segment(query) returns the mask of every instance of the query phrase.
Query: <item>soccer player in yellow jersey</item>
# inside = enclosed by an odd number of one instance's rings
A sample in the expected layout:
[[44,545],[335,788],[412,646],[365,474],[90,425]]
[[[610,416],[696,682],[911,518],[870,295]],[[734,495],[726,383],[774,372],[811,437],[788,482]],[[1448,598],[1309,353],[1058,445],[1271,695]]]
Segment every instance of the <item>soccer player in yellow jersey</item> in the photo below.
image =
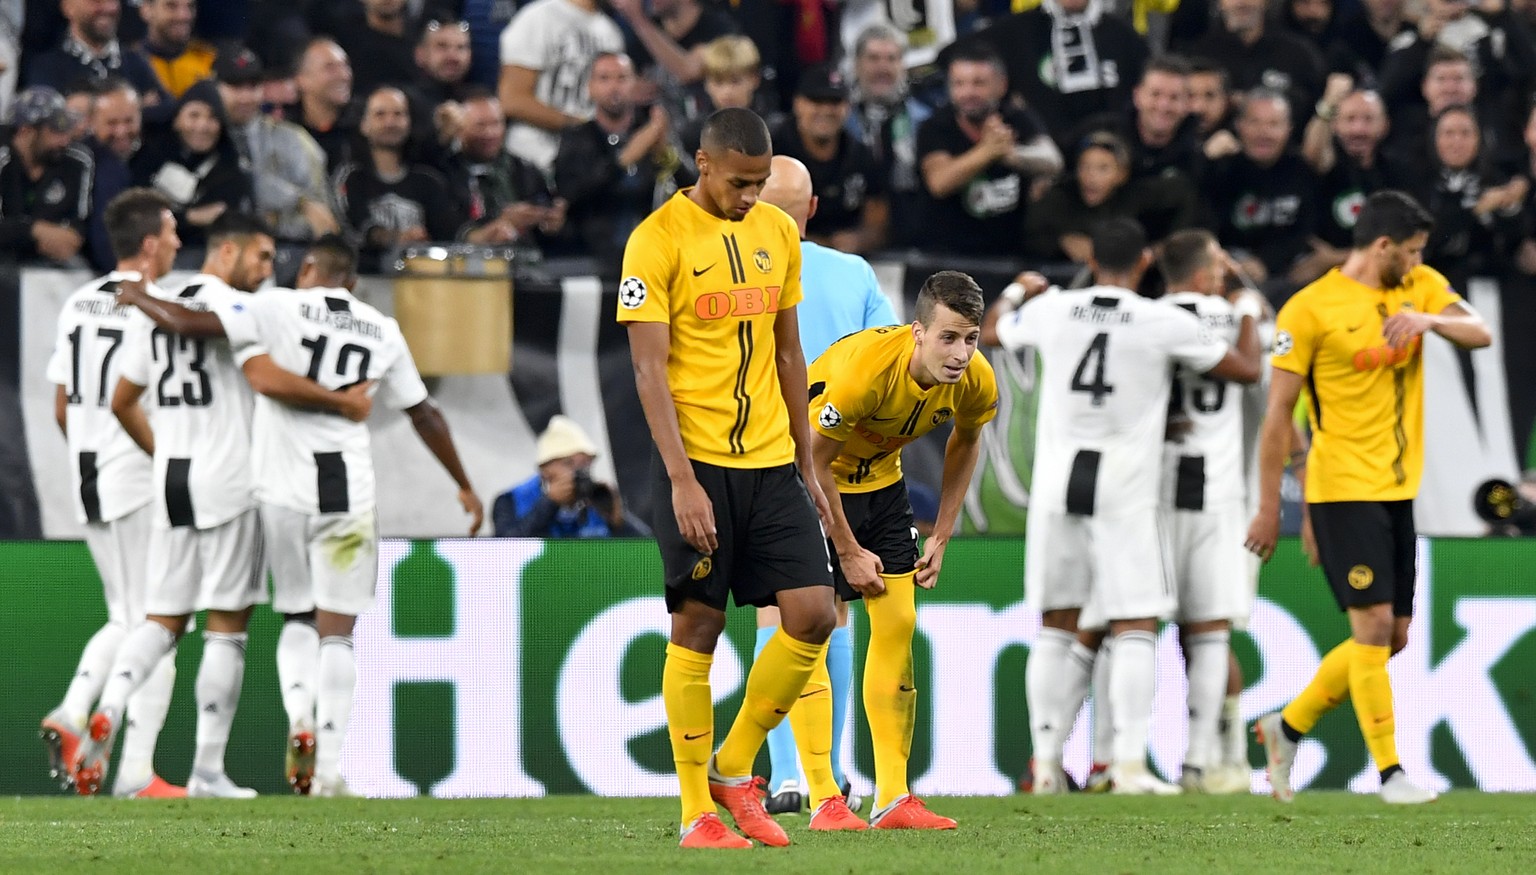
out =
[[1304,493],[1318,561],[1351,628],[1351,637],[1326,655],[1309,685],[1284,710],[1259,718],[1255,730],[1265,750],[1274,797],[1285,802],[1294,798],[1289,776],[1299,740],[1328,711],[1350,696],[1365,740],[1381,776],[1381,798],[1391,804],[1432,802],[1436,794],[1412,783],[1399,765],[1387,659],[1405,646],[1413,605],[1416,553],[1412,505],[1422,474],[1422,335],[1432,331],[1464,349],[1486,347],[1492,339],[1481,318],[1460,300],[1442,275],[1421,263],[1432,220],[1422,207],[1402,192],[1382,191],[1367,198],[1354,229],[1354,246],[1344,264],[1298,292],[1279,312],[1272,359],[1273,373],[1259,445],[1259,508],[1248,533],[1248,548],[1266,560],[1272,555],[1279,528],[1281,476],[1291,438],[1290,418],[1304,385],[1309,388],[1311,439]]
[[[997,414],[998,394],[994,372],[984,357],[975,355],[984,308],[981,290],[968,274],[943,270],[927,279],[918,295],[914,322],[909,326],[876,327],[857,332],[834,343],[810,368],[812,448],[817,474],[831,510],[828,540],[840,560],[834,574],[840,598],[865,600],[871,630],[862,688],[875,756],[876,794],[870,826],[879,829],[954,829],[956,821],[932,813],[908,788],[907,769],[916,711],[917,684],[913,672],[911,644],[916,622],[915,590],[936,585],[945,551],[979,455],[981,428]],[[933,533],[918,556],[917,536],[900,461],[902,447],[950,420],[955,426],[946,445],[939,511]],[[812,751],[798,721],[795,728],[816,810],[841,796],[831,776],[828,739]]]
[[[782,210],[756,201],[770,172],[771,144],[764,121],[747,109],[723,109],[708,117],[701,132],[698,185],[678,193],[641,223],[625,246],[617,319],[627,325],[640,400],[659,456],[655,463],[657,495],[671,495],[671,506],[657,508],[652,519],[666,574],[666,604],[673,618],[661,689],[682,796],[681,846],[729,848],[752,846],[718,819],[715,802],[723,804],[745,835],[770,845],[787,846],[789,839],[763,808],[764,780],[750,776],[753,762],[767,734],[790,711],[823,658],[835,616],[830,563],[817,515],[826,515],[826,500],[812,470],[806,396],[808,384],[794,308],[801,298],[799,229]],[[778,605],[781,629],[763,649],[746,680],[744,701],[728,734],[712,758],[714,718],[709,673],[716,644],[723,629],[728,595],[741,605]]]

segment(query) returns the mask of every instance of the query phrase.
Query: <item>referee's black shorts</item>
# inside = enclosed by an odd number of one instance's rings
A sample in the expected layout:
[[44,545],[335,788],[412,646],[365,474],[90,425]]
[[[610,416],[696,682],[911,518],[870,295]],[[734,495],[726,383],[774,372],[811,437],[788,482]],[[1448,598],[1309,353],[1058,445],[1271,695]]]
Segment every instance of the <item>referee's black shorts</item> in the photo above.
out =
[[666,582],[667,610],[677,612],[688,598],[725,611],[729,594],[737,605],[776,606],[778,592],[799,588],[831,585],[831,565],[818,515],[794,463],[767,468],[736,469],[692,461],[693,471],[712,503],[718,547],[710,557],[702,556],[681,536],[671,501],[671,484],[659,455],[653,456],[653,528],[661,552]]
[[1416,535],[1412,500],[1310,503],[1309,512],[1322,567],[1341,610],[1385,603],[1392,603],[1394,616],[1412,617],[1416,574]]
[[[840,493],[843,510],[850,528],[859,544],[880,558],[884,575],[899,575],[913,572],[918,557],[917,532],[904,478],[891,485],[866,493]],[[862,596],[849,585],[836,558],[835,547],[828,538],[827,551],[834,557],[833,568],[834,582],[838,596],[845,601],[857,600]]]

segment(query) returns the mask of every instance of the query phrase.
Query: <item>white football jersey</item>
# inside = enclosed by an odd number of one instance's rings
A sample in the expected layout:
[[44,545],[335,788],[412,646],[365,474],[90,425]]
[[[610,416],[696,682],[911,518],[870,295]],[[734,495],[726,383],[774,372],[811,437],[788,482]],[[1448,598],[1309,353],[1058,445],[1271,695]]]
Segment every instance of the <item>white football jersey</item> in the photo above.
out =
[[231,345],[255,342],[248,295],[234,290],[217,277],[197,273],[178,292],[156,290],[159,297],[174,300],[191,309],[216,313],[231,340],[190,338],[162,330],[140,312],[134,311],[123,352],[122,377],[144,388],[155,440],[153,492],[156,524],[163,528],[190,526],[202,530],[222,524],[254,506],[250,458],[253,394],[231,352]]
[[1098,286],[1041,295],[1000,319],[996,329],[1004,346],[1012,351],[1029,345],[1037,350],[1042,361],[1030,508],[1071,514],[1108,516],[1157,508],[1162,452],[1173,366],[1180,363],[1202,373],[1215,366],[1227,352],[1228,344],[1210,333],[1193,314],[1144,298],[1124,288]]
[[[374,403],[393,409],[407,409],[429,397],[396,321],[342,289],[316,288],[297,291],[282,289],[265,291],[251,299],[256,341],[235,346],[235,360],[242,365],[256,355],[267,354],[282,368],[305,376],[332,390],[367,380],[377,381]],[[263,396],[257,398],[253,439],[253,467],[257,500],[308,514],[366,512],[375,506],[375,484],[368,427],[333,413],[293,407]]]
[[151,460],[131,439],[111,411],[111,401],[121,370],[122,350],[134,308],[119,304],[116,295],[117,284],[128,275],[114,272],[85,284],[66,299],[60,314],[54,351],[45,370],[48,381],[63,387],[67,396],[66,425],[70,475],[77,519],[81,523],[110,522],[144,506],[150,500]]
[[[1169,412],[1188,424],[1177,440],[1169,441],[1165,449],[1163,506],[1174,509],[1202,511],[1244,501],[1246,494],[1243,427],[1245,386],[1210,377],[1181,365],[1175,374]],[[1174,292],[1161,299],[1167,305],[1178,307],[1197,316],[1206,330],[1229,345],[1235,345],[1241,324],[1231,304],[1223,297],[1192,292]]]

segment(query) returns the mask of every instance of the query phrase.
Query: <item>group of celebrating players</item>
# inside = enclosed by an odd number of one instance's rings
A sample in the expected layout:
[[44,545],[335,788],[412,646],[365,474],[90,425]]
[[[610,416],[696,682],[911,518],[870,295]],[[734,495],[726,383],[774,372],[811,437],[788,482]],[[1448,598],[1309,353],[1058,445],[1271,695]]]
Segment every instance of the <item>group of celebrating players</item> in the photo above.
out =
[[[375,403],[406,412],[417,432],[459,486],[459,499],[478,530],[482,513],[440,412],[431,401],[395,321],[354,297],[357,252],[338,236],[317,239],[305,255],[295,290],[273,289],[253,294],[273,273],[274,234],[254,218],[228,213],[209,228],[206,261],[179,289],[156,285],[170,270],[180,245],[171,204],[153,190],[132,188],[109,202],[104,218],[119,265],[69,296],[63,307],[47,378],[56,385],[56,418],[67,439],[75,509],[104,585],[110,619],[89,641],[61,703],[41,721],[53,777],[86,796],[103,790],[116,736],[125,735],[112,792],[123,797],[249,797],[257,794],[226,776],[225,753],[244,675],[247,626],[254,605],[267,601],[265,579],[271,568],[273,609],[285,618],[277,649],[277,670],[289,722],[286,774],[296,792],[320,796],[349,795],[339,764],[355,687],[352,624],[372,603],[377,571],[377,527],[368,417]],[[204,647],[195,688],[198,714],[194,762],[186,788],[173,786],[153,773],[153,751],[172,695],[175,647],[197,611],[206,611]]]
[[[1094,286],[1064,292],[1024,273],[984,316],[982,292],[967,274],[941,270],[922,285],[911,326],[868,327],[841,338],[806,366],[796,311],[818,278],[803,266],[795,219],[758,199],[780,168],[762,121],[748,110],[719,110],[704,124],[697,185],[677,194],[637,228],[626,249],[617,316],[628,329],[639,394],[656,447],[657,531],[672,621],[662,691],[681,794],[681,847],[787,846],[789,837],[766,808],[767,781],[750,773],[760,746],[787,716],[795,731],[815,830],[956,829],[956,821],[930,811],[906,783],[918,687],[911,654],[917,589],[934,587],[998,397],[994,372],[977,348],[983,341],[1038,354],[1040,378],[1025,574],[1026,598],[1043,619],[1026,668],[1034,793],[1066,791],[1061,749],[1093,682],[1097,759],[1112,793],[1245,792],[1250,784],[1230,632],[1252,609],[1259,559],[1272,555],[1279,531],[1280,480],[1288,463],[1306,464],[1304,542],[1351,621],[1351,637],[1325,656],[1313,680],[1289,706],[1256,722],[1274,797],[1291,800],[1290,772],[1300,738],[1332,707],[1352,698],[1388,804],[1428,803],[1436,794],[1409,781],[1396,754],[1387,658],[1405,645],[1416,576],[1412,508],[1422,469],[1422,336],[1430,331],[1466,349],[1489,345],[1487,326],[1421,258],[1432,220],[1410,197],[1388,190],[1362,206],[1349,260],[1287,301],[1276,319],[1267,369],[1259,333],[1268,305],[1253,291],[1227,292],[1228,257],[1206,231],[1175,233],[1156,255],[1169,293],[1157,301],[1134,292],[1155,258],[1134,220],[1108,220],[1092,233]],[[862,820],[837,778],[827,651],[842,601],[864,599],[871,630],[862,686],[877,774],[872,815]],[[1189,680],[1189,745],[1179,786],[1162,781],[1147,767],[1157,625],[1164,619],[1179,623]],[[761,641],[738,714],[717,746],[709,672],[728,602],[777,609],[778,626]],[[920,547],[898,459],[904,445],[950,421],[935,531]],[[1293,421],[1305,385],[1310,448]],[[1263,404],[1242,386],[1269,380]],[[719,818],[717,804],[731,815],[739,834]]]

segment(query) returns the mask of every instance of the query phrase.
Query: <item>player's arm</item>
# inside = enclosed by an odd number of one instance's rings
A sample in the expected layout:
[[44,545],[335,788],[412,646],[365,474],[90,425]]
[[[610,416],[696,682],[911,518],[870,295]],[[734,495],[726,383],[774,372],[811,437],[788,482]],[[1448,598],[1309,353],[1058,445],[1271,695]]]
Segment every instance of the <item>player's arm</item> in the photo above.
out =
[[662,460],[672,489],[672,504],[680,534],[695,549],[707,556],[718,547],[712,506],[709,497],[696,477],[682,440],[673,397],[667,378],[667,364],[670,347],[670,325],[663,322],[629,322],[627,328],[638,393],[647,424]]
[[1427,331],[1433,331],[1462,349],[1477,349],[1489,346],[1492,340],[1491,333],[1481,316],[1464,302],[1457,301],[1451,303],[1438,313],[1431,314],[1408,310],[1401,311],[1389,317],[1383,324],[1383,333],[1389,344],[1396,348],[1401,348]]
[[1257,513],[1251,522],[1246,542],[1247,548],[1266,561],[1272,556],[1279,536],[1281,480],[1295,439],[1294,411],[1304,383],[1304,377],[1286,369],[1273,367],[1264,417],[1261,426],[1258,454],[1259,491]]
[[956,425],[946,443],[940,493],[940,501],[932,535],[925,542],[923,554],[917,563],[916,585],[926,589],[932,589],[937,582],[948,541],[956,527],[961,507],[980,456],[982,426],[964,427]]
[[337,413],[353,421],[362,422],[371,413],[372,401],[369,392],[373,385],[371,381],[360,382],[341,390],[329,390],[318,383],[282,368],[267,353],[253,355],[242,364],[242,369],[253,390],[277,401],[293,406]]
[[56,388],[54,408],[55,420],[62,434],[68,436],[67,419],[68,396],[65,387],[61,384],[56,384]]
[[125,378],[120,377],[113,393],[111,401],[111,411],[134,442],[147,454],[154,456],[154,436],[146,414],[140,402],[146,387]]
[[876,554],[862,547],[858,542],[846,518],[832,465],[843,449],[845,442],[812,429],[810,436],[814,472],[828,507],[826,532],[837,553],[840,566],[849,585],[865,596],[878,596],[886,590],[880,574],[883,570],[883,563]]
[[160,299],[148,294],[142,281],[123,281],[118,288],[117,296],[121,302],[136,307],[153,321],[160,328],[179,335],[198,338],[222,338],[226,336],[225,329],[218,315],[210,311],[193,310],[175,302]]
[[438,406],[428,398],[406,409],[413,427],[423,442],[448,472],[459,488],[458,498],[466,513],[470,514],[472,521],[469,531],[470,536],[476,535],[483,524],[484,512],[482,503],[476,494],[464,470],[445,418]]
[[799,334],[796,307],[791,306],[778,311],[774,323],[776,354],[776,370],[781,392],[788,410],[792,437],[796,446],[797,465],[815,507],[824,526],[829,518],[828,499],[816,473],[811,444],[807,399],[809,391],[807,370]]
[[1248,384],[1257,383],[1262,374],[1262,351],[1257,329],[1257,324],[1263,313],[1262,305],[1258,300],[1258,295],[1251,292],[1239,298],[1235,308],[1240,320],[1239,336],[1237,342],[1213,368],[1207,371],[1207,375],[1239,383]]
[[980,345],[994,347],[1007,345],[998,330],[999,321],[1006,315],[1016,310],[1033,297],[1050,289],[1049,281],[1042,274],[1032,271],[1026,271],[1019,274],[987,311],[984,315],[981,327]]

